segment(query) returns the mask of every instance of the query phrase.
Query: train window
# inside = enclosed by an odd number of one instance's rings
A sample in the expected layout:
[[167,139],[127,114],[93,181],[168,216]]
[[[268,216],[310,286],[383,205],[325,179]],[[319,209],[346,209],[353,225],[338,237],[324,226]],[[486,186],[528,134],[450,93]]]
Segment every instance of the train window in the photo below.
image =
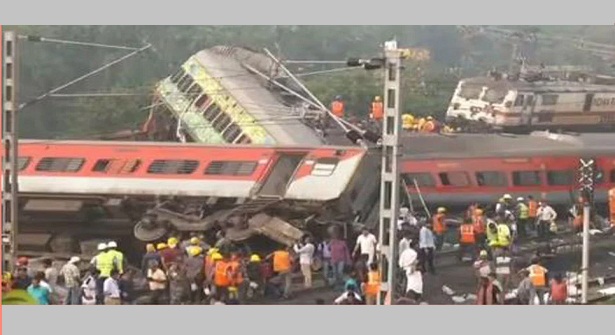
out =
[[187,94],[188,98],[189,101],[193,101],[198,97],[200,96],[203,91],[199,84],[195,82],[194,82],[188,90],[186,94]]
[[178,84],[178,88],[181,92],[186,93],[187,93],[188,89],[194,84],[194,80],[190,75],[186,75],[184,79],[181,80]]
[[574,184],[575,175],[574,171],[567,170],[565,171],[547,171],[547,181],[548,185],[553,186],[566,186]]
[[241,129],[236,123],[232,122],[228,127],[226,130],[222,135],[225,140],[229,143],[233,143],[238,136],[241,132]]
[[340,159],[331,157],[327,157],[325,158],[321,158],[317,160],[312,170],[311,174],[317,176],[331,176],[336,167]]
[[229,115],[223,112],[213,123],[213,127],[218,133],[222,133],[227,126],[232,122],[232,120]]
[[183,77],[186,73],[183,68],[179,67],[181,68],[170,78],[171,82],[176,83]]
[[255,170],[257,166],[257,162],[233,161],[212,161],[209,165],[205,170],[205,174],[212,175],[224,175],[247,176],[252,175]]
[[82,158],[75,158],[53,157],[45,157],[39,161],[36,167],[36,171],[57,172],[76,172],[80,170],[86,160]]
[[203,117],[210,122],[212,122],[221,112],[221,110],[216,103],[212,103],[209,107],[205,109],[203,113]]
[[514,104],[514,106],[523,106],[524,100],[524,95],[520,94],[516,97]]
[[250,138],[245,134],[243,134],[237,139],[236,144],[250,144],[252,143]]
[[430,173],[406,173],[401,175],[408,187],[414,187],[414,183],[415,179],[419,187],[435,187],[436,184],[434,179]]
[[193,160],[154,160],[149,166],[147,172],[153,174],[192,174],[197,168],[200,162]]
[[209,96],[208,95],[203,93],[195,102],[194,104],[196,108],[202,108],[202,107],[207,105],[210,100]]
[[512,173],[513,181],[513,186],[532,186],[541,185],[540,171],[515,171]]
[[558,95],[551,94],[547,94],[542,96],[542,105],[556,105],[558,100]]
[[109,159],[99,159],[95,164],[93,168],[92,169],[93,172],[107,172],[108,168],[113,164],[111,163],[115,160]]
[[446,172],[438,174],[441,182],[443,186],[447,186],[460,187],[468,186],[470,184],[469,179],[467,173],[463,172]]
[[506,176],[503,172],[497,171],[482,171],[475,174],[478,186],[497,187],[503,187],[508,185]]
[[[31,158],[29,157],[19,157],[18,160],[18,171],[21,171],[26,169],[29,164],[31,160]],[[2,165],[5,162],[1,161],[0,161]]]

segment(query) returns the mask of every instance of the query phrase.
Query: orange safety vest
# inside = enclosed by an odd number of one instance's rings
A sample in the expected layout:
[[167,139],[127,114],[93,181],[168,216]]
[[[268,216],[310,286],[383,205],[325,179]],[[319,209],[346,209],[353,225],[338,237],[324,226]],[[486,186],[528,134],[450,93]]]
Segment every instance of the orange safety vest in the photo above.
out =
[[484,234],[486,230],[484,218],[484,216],[480,215],[475,215],[473,219],[473,226],[475,234]]
[[379,293],[380,289],[381,281],[380,275],[378,271],[369,271],[368,274],[368,279],[365,288],[365,293],[366,295],[375,296]]
[[372,112],[371,110],[372,117],[373,119],[378,121],[382,120],[384,114],[383,107],[383,103],[379,101],[380,102],[372,102]]
[[290,254],[286,251],[281,250],[279,251],[275,251],[273,254],[273,268],[274,272],[282,273],[290,271],[291,267],[291,263]]
[[474,227],[472,224],[464,224],[460,226],[460,238],[459,242],[461,243],[468,244],[475,244],[476,242]]
[[615,226],[615,188],[611,188],[608,193],[609,199],[609,217],[612,225]]
[[546,284],[546,278],[545,276],[546,272],[544,268],[542,266],[538,265],[532,265],[529,269],[530,273],[529,275],[530,279],[535,287],[544,287]]
[[445,233],[447,229],[447,228],[444,222],[445,216],[445,214],[437,214],[433,216],[433,228],[435,233],[439,235],[441,235]]
[[343,102],[339,101],[333,101],[331,105],[331,112],[335,115],[340,118],[343,118],[345,113],[345,107]]
[[231,281],[229,277],[229,265],[230,264],[225,261],[221,260],[216,262],[215,266],[214,283],[217,286],[222,287],[226,287],[230,286],[231,282]]
[[239,261],[231,261],[229,265],[231,286],[232,285],[233,286],[241,285],[243,282],[243,277],[241,272],[240,263]]
[[534,200],[530,200],[528,203],[528,213],[530,218],[536,218],[537,214],[538,206],[538,202]]

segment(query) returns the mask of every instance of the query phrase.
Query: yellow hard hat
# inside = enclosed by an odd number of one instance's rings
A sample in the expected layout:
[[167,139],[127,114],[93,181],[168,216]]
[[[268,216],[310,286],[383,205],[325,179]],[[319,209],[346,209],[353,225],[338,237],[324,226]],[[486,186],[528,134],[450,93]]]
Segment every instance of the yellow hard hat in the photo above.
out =
[[261,260],[260,256],[256,254],[252,254],[250,258],[250,262],[260,262]]
[[198,245],[200,242],[199,238],[197,237],[192,237],[190,240],[190,244],[194,245]]
[[165,243],[158,243],[157,245],[157,249],[160,250],[167,248],[167,244]]
[[437,210],[438,213],[442,213],[446,212],[446,209],[443,207],[439,207]]
[[218,253],[219,251],[219,249],[217,248],[211,248],[209,249],[207,254],[209,255],[213,255],[214,253]]
[[172,237],[168,239],[167,244],[172,247],[176,246],[178,243],[179,242],[177,238],[173,237]]
[[221,260],[223,259],[223,257],[220,253],[216,252],[211,255],[211,259],[214,261]]
[[155,244],[147,244],[146,247],[146,251],[149,252],[154,252],[156,249],[154,245]]
[[190,247],[188,250],[190,256],[195,257],[201,254],[202,252],[202,248],[197,246],[192,246],[194,247]]
[[381,97],[379,96],[375,96],[374,100],[377,101],[381,101]]

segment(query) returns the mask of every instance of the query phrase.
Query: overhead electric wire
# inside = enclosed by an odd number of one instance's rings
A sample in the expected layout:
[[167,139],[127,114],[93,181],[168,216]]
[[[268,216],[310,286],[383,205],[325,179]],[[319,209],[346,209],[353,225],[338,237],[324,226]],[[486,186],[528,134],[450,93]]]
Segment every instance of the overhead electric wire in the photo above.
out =
[[32,42],[48,42],[53,43],[74,45],[87,46],[102,48],[106,48],[128,50],[134,51],[140,48],[113,45],[96,43],[65,40],[50,38],[43,37],[34,35],[19,35],[19,39],[26,39]]

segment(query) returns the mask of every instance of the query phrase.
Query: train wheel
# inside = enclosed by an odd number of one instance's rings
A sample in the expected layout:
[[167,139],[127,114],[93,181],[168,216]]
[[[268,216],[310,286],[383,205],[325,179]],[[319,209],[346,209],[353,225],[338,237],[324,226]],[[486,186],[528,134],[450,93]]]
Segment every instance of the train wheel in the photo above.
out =
[[135,226],[133,231],[135,238],[143,242],[152,242],[160,240],[168,233],[168,228],[160,225],[156,225],[152,226],[151,224],[140,221]]

